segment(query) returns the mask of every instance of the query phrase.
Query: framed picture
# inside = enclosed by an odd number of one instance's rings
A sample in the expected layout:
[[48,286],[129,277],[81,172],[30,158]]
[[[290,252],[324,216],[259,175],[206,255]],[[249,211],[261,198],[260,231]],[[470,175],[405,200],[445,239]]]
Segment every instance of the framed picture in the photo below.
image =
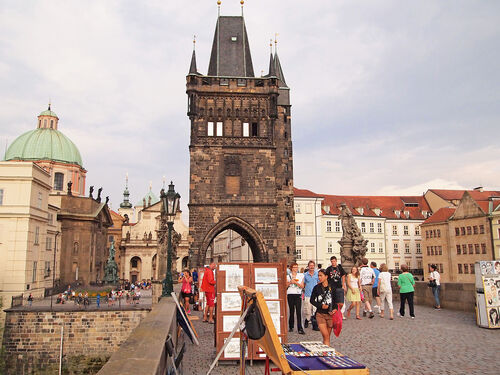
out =
[[270,314],[280,314],[280,301],[266,301]]
[[271,268],[267,267],[269,268],[255,268],[254,271],[255,279],[255,283],[278,283],[277,270],[276,268]]
[[280,314],[270,314],[274,325],[276,330],[276,332],[278,335],[281,334]]
[[[240,339],[238,338],[232,338],[224,350],[224,357],[227,358],[239,358],[240,356]],[[247,357],[248,353],[248,350],[246,354]],[[226,338],[224,342],[227,340]]]
[[[237,315],[224,315],[223,318],[223,331],[226,332],[232,332],[234,328],[237,324],[241,316]],[[239,328],[238,328],[236,332],[239,332]]]
[[278,285],[276,284],[256,284],[255,287],[256,290],[261,292],[266,300],[271,299],[279,299],[279,292]]
[[240,311],[241,309],[242,301],[239,293],[222,293],[221,296],[221,310],[224,311]]
[[225,286],[225,291],[238,291],[238,286],[242,286],[244,282],[243,275],[243,269],[239,268],[231,268],[226,270],[225,281],[226,285]]

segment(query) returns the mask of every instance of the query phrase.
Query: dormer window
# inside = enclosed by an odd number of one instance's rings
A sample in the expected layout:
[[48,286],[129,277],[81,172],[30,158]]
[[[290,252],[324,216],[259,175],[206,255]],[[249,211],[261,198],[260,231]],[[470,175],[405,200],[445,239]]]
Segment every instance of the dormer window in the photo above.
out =
[[396,217],[400,218],[400,211],[399,210],[395,210],[395,213]]
[[409,218],[409,211],[404,211],[404,214],[406,218]]
[[359,209],[358,207],[358,213],[359,211],[360,215],[364,215],[364,208],[360,207]]

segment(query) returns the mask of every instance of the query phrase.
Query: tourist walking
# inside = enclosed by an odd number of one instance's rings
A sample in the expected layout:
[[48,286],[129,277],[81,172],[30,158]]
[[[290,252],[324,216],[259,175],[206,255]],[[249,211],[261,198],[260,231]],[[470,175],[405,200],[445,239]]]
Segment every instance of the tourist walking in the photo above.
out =
[[330,338],[333,327],[333,316],[336,312],[338,307],[337,302],[335,299],[336,294],[328,280],[327,272],[323,269],[318,272],[319,283],[312,289],[311,302],[316,308],[316,317],[319,328],[323,338],[323,344],[330,346]]
[[347,277],[347,288],[348,288],[346,297],[347,301],[351,302],[346,314],[349,318],[352,308],[355,307],[356,319],[361,320],[360,313],[359,315],[360,309],[360,305],[361,301],[360,294],[360,288],[361,288],[358,268],[354,265]]
[[369,313],[369,318],[373,318],[374,314],[372,308],[372,289],[375,277],[375,273],[372,268],[368,267],[368,258],[362,258],[362,265],[360,268],[360,281],[364,299],[364,305],[363,316],[366,316],[367,312]]
[[391,275],[388,271],[388,267],[384,262],[380,266],[380,272],[378,278],[378,287],[377,294],[380,295],[380,300],[379,304],[380,310],[380,317],[384,318],[385,303],[386,301],[389,308],[390,316],[390,320],[394,320],[393,311],[392,293],[391,280]]
[[215,295],[215,285],[216,283],[213,270],[216,268],[215,262],[212,261],[208,267],[205,267],[201,288],[205,294],[206,300],[206,306],[204,311],[203,322],[207,322],[214,325],[214,317]]
[[379,276],[380,272],[377,268],[377,263],[373,261],[370,264],[370,268],[374,271],[375,275],[375,277],[372,289],[372,295],[375,300],[375,305],[373,306],[373,310],[379,309],[379,314],[381,309],[380,310],[381,301],[380,294],[378,291]]
[[440,301],[440,274],[437,270],[437,266],[433,264],[432,263],[429,267],[430,271],[429,279],[429,283],[432,284],[432,292],[435,300],[435,304],[434,308],[439,310],[440,308],[441,310]]
[[193,289],[192,287],[193,299],[194,303],[193,310],[198,311],[199,309],[198,305],[199,303],[199,299],[198,280],[198,273],[196,269],[197,268],[193,268],[191,272],[191,273],[193,280]]
[[191,314],[190,307],[190,300],[192,293],[192,285],[193,279],[189,270],[186,269],[181,273],[179,278],[178,281],[182,283],[181,290],[181,298],[184,305],[184,308],[187,314]]
[[29,306],[30,307],[32,307],[33,297],[31,293],[30,293],[27,299]]
[[287,277],[287,298],[289,309],[289,331],[293,333],[294,325],[294,313],[296,314],[297,322],[298,334],[305,334],[302,326],[301,309],[301,301],[302,291],[304,287],[304,275],[298,272],[298,263],[292,263],[290,268],[291,270],[290,274]]
[[100,308],[100,301],[101,297],[100,293],[97,293],[96,300],[96,304],[97,308]]
[[319,330],[315,316],[316,308],[310,301],[312,293],[314,287],[319,283],[318,272],[315,268],[315,261],[310,260],[308,264],[308,271],[304,275],[304,316],[305,314],[304,328],[308,328],[308,327],[311,322],[313,330]]
[[415,282],[412,274],[408,271],[408,267],[406,264],[402,264],[400,267],[402,271],[398,278],[398,285],[400,288],[400,309],[398,315],[402,317],[405,315],[405,302],[408,301],[411,319],[415,319],[414,310],[414,305],[413,301],[414,295],[414,288]]
[[328,281],[335,293],[335,300],[338,305],[338,309],[342,310],[344,303],[344,295],[347,291],[346,282],[346,276],[347,274],[343,268],[340,264],[338,264],[336,256],[331,256],[330,260],[331,264],[326,270]]

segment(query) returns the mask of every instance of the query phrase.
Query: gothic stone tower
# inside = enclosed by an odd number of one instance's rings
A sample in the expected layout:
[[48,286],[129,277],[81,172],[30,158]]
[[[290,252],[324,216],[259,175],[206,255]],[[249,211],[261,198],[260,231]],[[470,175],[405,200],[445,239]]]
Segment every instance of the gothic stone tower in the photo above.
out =
[[192,265],[201,265],[210,258],[209,248],[212,241],[223,230],[230,229],[239,233],[249,243],[255,262],[277,261],[285,257],[290,261],[295,256],[295,224],[293,204],[293,167],[289,89],[286,84],[277,53],[271,53],[268,75],[261,77],[254,77],[251,55],[243,16],[218,16],[207,76],[197,72],[194,50],[187,80],[188,115],[191,122],[190,157],[190,193],[189,210],[190,258]]

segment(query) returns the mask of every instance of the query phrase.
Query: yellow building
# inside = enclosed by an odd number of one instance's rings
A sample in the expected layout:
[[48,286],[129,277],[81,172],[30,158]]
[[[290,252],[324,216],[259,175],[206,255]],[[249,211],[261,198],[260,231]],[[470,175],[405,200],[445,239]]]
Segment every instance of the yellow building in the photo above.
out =
[[31,292],[35,298],[43,297],[53,286],[53,279],[59,280],[59,262],[58,255],[60,251],[60,224],[57,220],[58,207],[49,204],[49,194],[51,190],[51,177],[49,173],[35,163],[29,162],[0,162],[0,256],[2,260],[0,264],[0,294],[2,298],[4,307],[10,307],[12,296],[23,295],[25,299]]

